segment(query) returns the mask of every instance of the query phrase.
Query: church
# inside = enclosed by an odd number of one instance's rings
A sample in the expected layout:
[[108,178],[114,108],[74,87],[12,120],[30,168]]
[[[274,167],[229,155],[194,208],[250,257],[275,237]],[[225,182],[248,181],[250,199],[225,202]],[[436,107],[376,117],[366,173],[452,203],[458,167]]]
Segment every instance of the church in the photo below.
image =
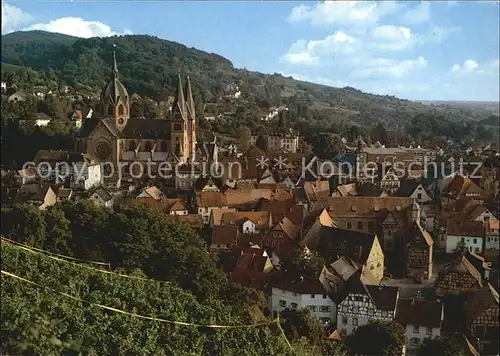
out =
[[165,161],[175,164],[181,164],[195,160],[196,150],[196,131],[195,106],[189,76],[187,77],[185,87],[183,87],[180,74],[178,80],[173,105],[164,118],[154,119],[130,118],[130,97],[125,87],[120,81],[115,51],[113,53],[113,61],[109,81],[103,88],[100,95],[100,115],[96,118],[86,119],[77,134],[75,142],[77,151],[93,155],[103,162],[111,162],[116,167],[123,166],[126,162],[130,163],[138,161],[144,164],[150,160],[153,167]]

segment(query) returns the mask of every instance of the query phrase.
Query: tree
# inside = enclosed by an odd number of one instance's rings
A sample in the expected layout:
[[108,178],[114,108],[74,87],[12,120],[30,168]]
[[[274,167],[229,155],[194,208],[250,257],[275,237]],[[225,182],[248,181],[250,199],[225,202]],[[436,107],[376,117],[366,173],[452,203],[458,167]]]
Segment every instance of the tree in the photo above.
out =
[[424,339],[423,343],[419,348],[417,352],[417,356],[466,356],[462,348],[458,342],[454,338],[448,337],[438,337],[433,339]]
[[327,158],[332,159],[335,155],[343,150],[343,144],[339,135],[331,133],[320,133],[314,137],[313,142],[314,153],[320,158],[325,159]]
[[280,312],[280,319],[282,327],[288,339],[294,341],[299,340],[302,338],[306,338],[312,345],[320,345],[325,337],[325,331],[316,316],[312,315],[308,309],[293,310],[288,308]]
[[382,144],[388,145],[386,144],[390,143],[388,141],[388,134],[383,124],[379,123],[372,131],[371,133],[371,137],[373,141],[378,141]]
[[381,321],[375,321],[365,325],[358,327],[353,334],[349,335],[346,339],[346,344],[354,355],[359,355],[400,356],[405,342],[405,330],[401,325],[393,321],[389,322]]
[[268,150],[268,140],[266,136],[260,135],[259,135],[256,141],[256,147],[265,152],[269,151]]
[[251,133],[249,128],[246,126],[240,126],[238,129],[237,133],[238,143],[240,151],[245,151],[249,148],[250,142]]
[[45,221],[41,211],[33,205],[23,204],[25,205],[17,205],[10,209],[2,209],[2,233],[8,237],[17,241],[38,247],[42,247],[45,242]]

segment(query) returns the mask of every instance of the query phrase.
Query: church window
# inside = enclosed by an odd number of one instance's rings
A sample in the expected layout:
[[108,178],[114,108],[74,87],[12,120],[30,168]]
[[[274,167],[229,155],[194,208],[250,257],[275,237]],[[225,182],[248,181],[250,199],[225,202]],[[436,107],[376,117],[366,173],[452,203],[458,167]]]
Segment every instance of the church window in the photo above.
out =
[[121,125],[123,125],[124,121],[124,119],[120,117],[118,120],[118,124]]
[[110,116],[114,115],[114,107],[111,105],[109,105],[108,108],[108,115],[112,115]]
[[147,151],[151,151],[152,147],[152,145],[150,141],[147,141],[145,144],[145,150]]
[[123,115],[124,113],[124,108],[122,104],[121,103],[118,107],[118,115]]

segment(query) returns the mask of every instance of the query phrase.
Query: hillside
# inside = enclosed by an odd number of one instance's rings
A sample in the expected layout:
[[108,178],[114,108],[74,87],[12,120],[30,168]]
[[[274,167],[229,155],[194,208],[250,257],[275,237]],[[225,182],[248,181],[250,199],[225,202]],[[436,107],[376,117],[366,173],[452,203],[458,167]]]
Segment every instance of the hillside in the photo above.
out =
[[[270,75],[234,68],[230,60],[216,54],[204,52],[181,44],[145,35],[135,35],[115,37],[83,39],[40,31],[17,32],[2,36],[2,77],[7,71],[5,64],[28,67],[40,73],[40,77],[66,83],[73,87],[90,86],[97,92],[109,75],[109,65],[115,43],[118,61],[122,80],[130,92],[161,100],[174,91],[177,72],[189,73],[192,79],[194,94],[199,102],[213,102],[227,84],[236,83],[242,91],[242,100],[237,104],[244,107],[246,112],[255,116],[275,105],[286,105],[296,113],[296,117],[307,119],[313,126],[328,127],[333,123],[347,126],[358,125],[374,126],[379,120],[396,128],[403,125],[419,113],[428,113],[453,121],[487,119],[488,113],[481,110],[440,105],[432,106],[393,97],[368,94],[350,87],[336,88],[299,81],[277,74]],[[223,111],[236,111],[236,105],[229,105]]]

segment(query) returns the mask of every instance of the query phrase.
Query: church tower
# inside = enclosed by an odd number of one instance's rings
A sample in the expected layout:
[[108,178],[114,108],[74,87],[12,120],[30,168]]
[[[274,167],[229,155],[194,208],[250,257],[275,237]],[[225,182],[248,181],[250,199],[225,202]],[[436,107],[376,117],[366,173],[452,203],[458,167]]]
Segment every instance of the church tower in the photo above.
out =
[[182,86],[181,77],[179,73],[178,79],[176,93],[170,114],[171,136],[171,152],[174,152],[177,157],[183,162],[187,161],[189,154],[189,142],[187,126],[188,126],[187,119],[187,110],[186,103]]
[[101,118],[114,119],[117,128],[121,131],[126,125],[130,117],[130,104],[128,92],[124,86],[120,81],[118,71],[115,51],[113,51],[113,63],[109,82],[103,88],[100,96],[101,108]]
[[187,124],[188,146],[188,156],[191,161],[195,161],[196,149],[196,126],[195,105],[192,93],[191,85],[189,76],[187,76],[187,80],[185,89],[186,99],[186,108]]

